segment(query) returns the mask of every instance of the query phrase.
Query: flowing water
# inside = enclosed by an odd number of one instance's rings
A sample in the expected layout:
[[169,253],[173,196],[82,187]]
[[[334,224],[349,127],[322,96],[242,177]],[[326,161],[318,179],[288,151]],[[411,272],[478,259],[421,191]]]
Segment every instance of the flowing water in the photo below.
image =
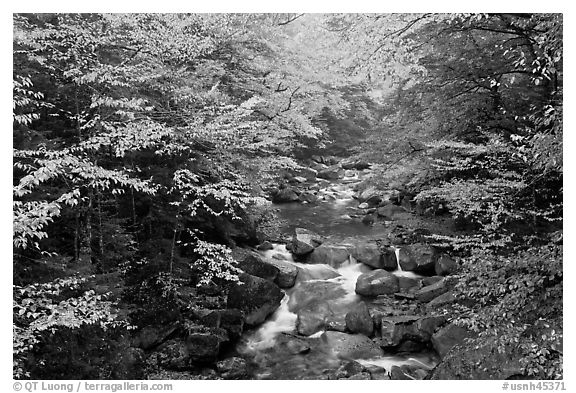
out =
[[[321,338],[323,330],[312,332],[306,337],[298,336],[297,323],[297,312],[307,305],[316,302],[328,302],[331,310],[342,317],[362,299],[354,292],[357,279],[362,273],[372,270],[367,266],[357,262],[351,257],[344,263],[334,267],[327,264],[309,264],[296,261],[284,244],[274,244],[273,249],[259,252],[264,260],[281,259],[296,266],[299,270],[295,287],[285,290],[285,296],[276,312],[269,317],[267,321],[255,330],[246,334],[238,348],[239,352],[252,358],[254,366],[253,374],[256,379],[288,379],[321,378],[327,371],[336,369],[342,362]],[[354,216],[358,211],[353,188],[361,179],[363,174],[356,173],[334,184],[327,184],[319,193],[321,199],[315,204],[290,204],[280,205],[280,215],[286,219],[288,223],[285,230],[291,231],[298,226],[315,231],[325,237],[331,242],[347,239],[377,238],[386,229],[381,225],[367,226]],[[373,358],[357,359],[364,365],[384,368],[389,371],[392,366],[411,365],[430,370],[435,364],[435,357],[427,353],[406,356],[387,354]],[[402,270],[399,265],[393,275],[416,278],[421,276]],[[300,348],[310,348],[310,350],[294,350]],[[399,249],[395,249],[397,260]]]

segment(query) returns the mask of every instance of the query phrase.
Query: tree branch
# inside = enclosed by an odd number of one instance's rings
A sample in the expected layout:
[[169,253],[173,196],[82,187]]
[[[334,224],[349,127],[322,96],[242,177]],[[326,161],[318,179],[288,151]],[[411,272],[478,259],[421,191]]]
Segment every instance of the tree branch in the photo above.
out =
[[297,14],[296,16],[292,17],[287,20],[283,22],[280,22],[276,25],[281,26],[286,25],[296,20],[304,15],[304,13],[300,13],[302,14]]

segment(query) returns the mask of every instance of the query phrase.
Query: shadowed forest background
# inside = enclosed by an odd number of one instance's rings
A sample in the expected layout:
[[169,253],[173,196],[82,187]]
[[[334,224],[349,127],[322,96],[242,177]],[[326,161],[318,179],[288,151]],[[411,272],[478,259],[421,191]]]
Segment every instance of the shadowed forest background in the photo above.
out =
[[[449,255],[454,264],[444,281],[452,299],[426,310],[426,318],[437,318],[430,335],[448,324],[460,332],[445,352],[433,344],[441,359],[426,375],[403,369],[403,376],[446,379],[562,378],[563,296],[562,242],[563,190],[562,132],[563,100],[563,23],[561,14],[15,14],[13,18],[13,285],[14,377],[37,379],[253,379],[257,361],[237,354],[236,344],[279,307],[282,297],[280,275],[253,288],[252,277],[266,278],[252,252],[285,243],[295,256],[302,240],[291,221],[300,213],[281,214],[279,206],[318,206],[322,181],[339,181],[351,171],[370,170],[353,189],[359,204],[347,217],[356,224],[389,231],[376,241],[382,256],[395,244],[424,244],[437,255]],[[241,303],[237,299],[277,296],[277,304],[267,304],[264,318],[250,319],[261,305]],[[395,224],[394,213],[399,211],[432,226]],[[410,303],[419,292],[408,291],[394,301]],[[429,342],[405,333],[406,340],[431,349]],[[366,336],[382,338],[380,318],[374,326]],[[346,376],[378,374],[374,370],[346,371]],[[346,332],[355,331],[346,320]],[[324,373],[334,379],[345,375]]]

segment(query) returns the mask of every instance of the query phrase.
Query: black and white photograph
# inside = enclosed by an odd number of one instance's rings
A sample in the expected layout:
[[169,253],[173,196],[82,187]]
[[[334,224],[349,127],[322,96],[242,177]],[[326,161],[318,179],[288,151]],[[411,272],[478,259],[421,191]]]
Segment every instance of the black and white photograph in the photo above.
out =
[[563,13],[519,12],[415,12],[355,13],[187,12],[183,12],[12,13],[12,140],[12,218],[12,374],[11,391],[175,390],[170,381],[188,381],[189,393],[200,380],[381,380],[373,388],[383,391],[397,380],[425,391],[432,381],[491,380],[493,390],[564,390],[563,281]]

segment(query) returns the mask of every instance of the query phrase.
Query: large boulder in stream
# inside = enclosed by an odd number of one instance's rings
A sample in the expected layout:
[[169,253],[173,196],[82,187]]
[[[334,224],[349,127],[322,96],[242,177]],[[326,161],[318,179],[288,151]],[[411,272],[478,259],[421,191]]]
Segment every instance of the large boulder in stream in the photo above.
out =
[[333,267],[337,268],[344,263],[348,261],[351,254],[350,247],[346,246],[326,244],[324,243],[313,250],[308,259],[308,263],[317,264],[327,264]]
[[268,262],[274,266],[278,269],[278,273],[274,281],[279,287],[284,289],[293,287],[295,284],[297,276],[299,271],[297,267],[293,264],[282,260],[273,259]]
[[359,333],[369,337],[373,334],[374,328],[374,324],[371,316],[368,309],[367,305],[363,302],[362,302],[351,311],[346,314],[345,318],[346,326],[349,331],[353,333]]
[[382,269],[378,269],[373,271],[361,274],[357,280],[355,288],[356,293],[360,295],[373,297],[381,295],[393,294],[399,291],[399,282],[398,277]]
[[229,291],[227,299],[227,304],[228,308],[235,308],[244,312],[246,325],[255,326],[260,324],[279,307],[284,295],[282,291],[276,284],[264,279],[244,273],[239,275],[241,285],[234,285]]
[[327,331],[321,335],[321,339],[328,347],[332,349],[333,353],[340,358],[345,359],[366,359],[383,356],[383,350],[369,338],[361,334],[350,334],[333,331]]
[[390,271],[396,270],[397,266],[396,258],[394,250],[390,248],[386,248],[383,253],[375,243],[360,243],[351,251],[351,255],[359,262],[377,269],[384,269]]
[[279,269],[275,266],[262,260],[258,254],[249,250],[241,248],[234,248],[232,254],[233,258],[238,262],[238,267],[245,273],[271,281],[273,281],[278,277]]
[[323,240],[322,237],[312,231],[302,228],[296,228],[295,233],[290,244],[290,251],[295,255],[300,256],[308,254],[312,252],[317,247],[322,244]]
[[413,271],[413,272],[425,275],[434,275],[435,271],[436,261],[438,257],[436,250],[432,247],[426,244],[420,243],[416,243],[409,246],[403,246],[399,251],[399,263],[403,270],[408,271]]

